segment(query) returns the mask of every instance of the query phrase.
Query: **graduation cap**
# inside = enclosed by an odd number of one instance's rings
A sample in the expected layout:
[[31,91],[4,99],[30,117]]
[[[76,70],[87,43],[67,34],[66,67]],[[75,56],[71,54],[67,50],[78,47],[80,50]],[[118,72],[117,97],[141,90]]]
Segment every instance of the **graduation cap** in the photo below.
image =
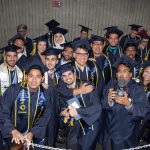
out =
[[84,31],[88,33],[89,29],[90,30],[92,31],[93,30],[85,26],[79,24],[80,28],[81,26],[81,31],[80,32]]
[[132,25],[127,25],[131,27],[131,30],[138,31],[140,27],[141,29],[142,26],[141,25],[131,24]]
[[82,39],[75,41],[71,44],[73,44],[73,48],[75,52],[76,50],[76,49],[82,45],[84,45],[86,47],[87,51],[89,51],[91,47],[90,48],[90,44],[88,40],[86,39]]
[[134,40],[136,39],[127,38],[129,39],[126,39],[123,47],[124,51],[127,47],[132,46],[137,47],[139,43],[139,40]]
[[106,30],[107,31],[113,28],[118,28],[118,26],[110,26],[105,28],[102,30]]
[[31,39],[37,43],[40,41],[46,41],[46,35],[42,35],[42,36],[37,37],[33,39]]
[[99,41],[104,42],[106,39],[103,37],[97,35],[93,35],[92,33],[90,41],[91,43],[95,41]]
[[111,27],[108,31],[107,29],[106,37],[108,38],[110,34],[114,34],[112,33],[118,34],[119,37],[123,35],[123,31],[122,31],[119,29],[115,27]]
[[61,49],[59,49],[51,47],[49,48],[48,48],[41,54],[47,56],[54,55],[58,57],[59,53],[63,50]]
[[149,67],[150,65],[150,59],[149,61],[145,61],[142,66],[143,66],[143,68]]
[[66,47],[68,47],[73,49],[73,47],[72,43],[74,42],[70,41],[70,42],[68,42],[61,44],[62,48],[63,46],[65,50]]
[[16,52],[17,54],[17,50],[22,48],[15,45],[9,45],[0,49],[6,52]]
[[15,40],[19,39],[23,41],[25,45],[26,43],[26,41],[23,36],[22,36],[18,34],[14,35],[11,39],[11,42],[14,43],[15,41]]
[[48,71],[48,69],[38,58],[34,57],[35,58],[30,59],[25,67],[26,68],[24,68],[26,73],[30,73],[28,72],[32,69],[38,69],[43,72],[41,73],[45,73],[44,72]]
[[57,27],[53,29],[53,33],[54,35],[58,33],[60,33],[64,35],[68,32],[68,30],[60,27]]
[[13,42],[17,39],[21,39],[24,43],[25,45],[26,43],[26,41],[23,36],[19,35],[20,34],[16,34],[8,40],[8,44],[14,43]]
[[48,30],[51,30],[55,28],[61,24],[57,22],[57,21],[53,19],[48,22],[44,24],[50,29]]
[[123,64],[129,67],[132,72],[133,70],[133,68],[137,65],[136,61],[135,61],[129,57],[125,55],[122,55],[113,65],[113,66],[116,70],[120,64]]
[[65,72],[70,71],[74,71],[74,70],[71,63],[69,63],[62,65],[59,69],[59,70],[61,74],[61,75]]

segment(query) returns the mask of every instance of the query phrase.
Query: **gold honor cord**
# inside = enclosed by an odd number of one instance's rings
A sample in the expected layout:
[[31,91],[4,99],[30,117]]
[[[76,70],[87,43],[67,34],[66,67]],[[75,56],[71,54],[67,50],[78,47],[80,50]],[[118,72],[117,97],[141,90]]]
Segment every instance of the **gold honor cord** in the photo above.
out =
[[[38,104],[40,92],[40,86],[38,90],[38,95],[37,99],[35,112],[34,117],[32,123],[33,124],[34,123],[37,111]],[[40,111],[40,113],[41,113],[41,112]]]
[[[30,115],[31,111],[30,108],[31,110],[30,105],[31,100],[30,97],[30,91],[28,86],[27,84],[28,96],[28,125],[26,133],[29,131],[30,125]],[[33,124],[35,120],[35,115],[36,117],[38,103],[40,91],[40,87],[39,86],[38,92],[38,96],[36,104],[36,109],[34,115],[34,117],[32,123]],[[17,98],[15,101],[15,129],[17,126]],[[22,97],[23,99],[25,94],[24,93],[24,89],[22,93]],[[42,109],[43,111],[43,108]],[[40,113],[41,115],[41,112]]]
[[[98,82],[99,80],[97,68],[96,64],[93,62],[94,65],[96,70],[96,89],[98,86]],[[99,71],[100,71],[100,70],[99,69]]]

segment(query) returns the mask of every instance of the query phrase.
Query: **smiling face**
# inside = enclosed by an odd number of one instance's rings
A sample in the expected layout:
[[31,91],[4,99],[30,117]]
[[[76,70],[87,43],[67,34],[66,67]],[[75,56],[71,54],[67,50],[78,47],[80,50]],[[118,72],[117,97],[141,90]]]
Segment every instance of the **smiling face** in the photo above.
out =
[[134,59],[136,54],[136,47],[134,46],[130,46],[126,48],[125,51],[125,55],[131,58],[132,59]]
[[110,45],[110,46],[115,47],[119,42],[119,38],[118,34],[114,33],[111,33],[107,39]]
[[92,50],[94,55],[99,55],[103,53],[103,42],[101,41],[95,41],[91,44]]
[[62,53],[65,60],[68,61],[72,59],[73,57],[73,53],[74,53],[72,48],[70,47],[66,47],[63,52],[64,53]]
[[24,49],[24,43],[21,39],[17,39],[13,42],[15,43],[13,44],[17,46],[21,48],[17,50],[17,53],[23,53]]
[[54,37],[56,42],[56,43],[61,44],[63,41],[63,37],[62,33],[56,33]]
[[75,52],[75,60],[77,63],[79,67],[84,67],[85,66],[88,59],[89,54],[88,53],[85,49],[81,48],[77,48]]
[[145,68],[142,76],[143,76],[143,80],[149,83],[150,83],[150,66],[149,66]]
[[41,83],[42,82],[44,77],[42,75],[41,71],[37,69],[31,69],[26,76],[27,83],[28,85],[30,90],[32,91],[36,91],[39,87]]
[[72,85],[70,84],[74,83],[75,79],[75,73],[74,75],[73,71],[69,70],[70,71],[67,71],[61,74],[63,75],[61,76],[62,80],[68,85]]
[[54,55],[49,55],[51,56],[46,56],[45,60],[45,64],[48,69],[50,70],[54,70],[56,65],[58,62],[58,60],[56,56]]
[[5,60],[8,65],[8,66],[13,67],[14,67],[18,59],[17,54],[17,52],[6,52],[5,57],[6,60]]
[[46,50],[46,41],[39,41],[37,45],[37,49],[40,54]]

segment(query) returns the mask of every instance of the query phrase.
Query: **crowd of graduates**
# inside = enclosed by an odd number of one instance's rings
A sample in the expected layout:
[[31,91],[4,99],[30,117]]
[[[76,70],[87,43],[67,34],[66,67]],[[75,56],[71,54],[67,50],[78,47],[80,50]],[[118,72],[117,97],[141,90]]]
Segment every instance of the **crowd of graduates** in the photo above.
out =
[[146,29],[139,25],[133,24],[129,25],[131,29],[130,33],[126,35],[116,26],[105,27],[105,35],[89,35],[91,29],[82,25],[78,25],[81,27],[80,36],[68,42],[65,38],[65,34],[69,34],[68,30],[61,27],[56,20],[53,19],[45,24],[48,28],[48,33],[33,39],[27,38],[27,26],[23,24],[18,25],[17,30],[17,34],[8,40],[8,45],[0,49],[1,54],[0,67],[0,149],[5,150],[22,150],[26,148],[24,144],[27,140],[34,143],[56,147],[58,143],[64,143],[67,149],[78,150],[96,150],[96,146],[99,142],[104,150],[119,150],[127,148],[135,147],[142,143],[149,143],[150,141],[150,83],[150,38]]

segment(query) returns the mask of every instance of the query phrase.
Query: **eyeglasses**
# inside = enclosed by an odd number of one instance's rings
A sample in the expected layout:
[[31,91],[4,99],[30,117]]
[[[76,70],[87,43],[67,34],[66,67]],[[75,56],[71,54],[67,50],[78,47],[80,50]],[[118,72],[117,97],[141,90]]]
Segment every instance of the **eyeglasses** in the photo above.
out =
[[76,53],[79,57],[83,57],[81,56],[87,57],[88,55],[88,53]]
[[117,71],[117,74],[122,74],[120,73],[125,74],[126,74],[130,72],[129,70],[123,70],[121,71]]

